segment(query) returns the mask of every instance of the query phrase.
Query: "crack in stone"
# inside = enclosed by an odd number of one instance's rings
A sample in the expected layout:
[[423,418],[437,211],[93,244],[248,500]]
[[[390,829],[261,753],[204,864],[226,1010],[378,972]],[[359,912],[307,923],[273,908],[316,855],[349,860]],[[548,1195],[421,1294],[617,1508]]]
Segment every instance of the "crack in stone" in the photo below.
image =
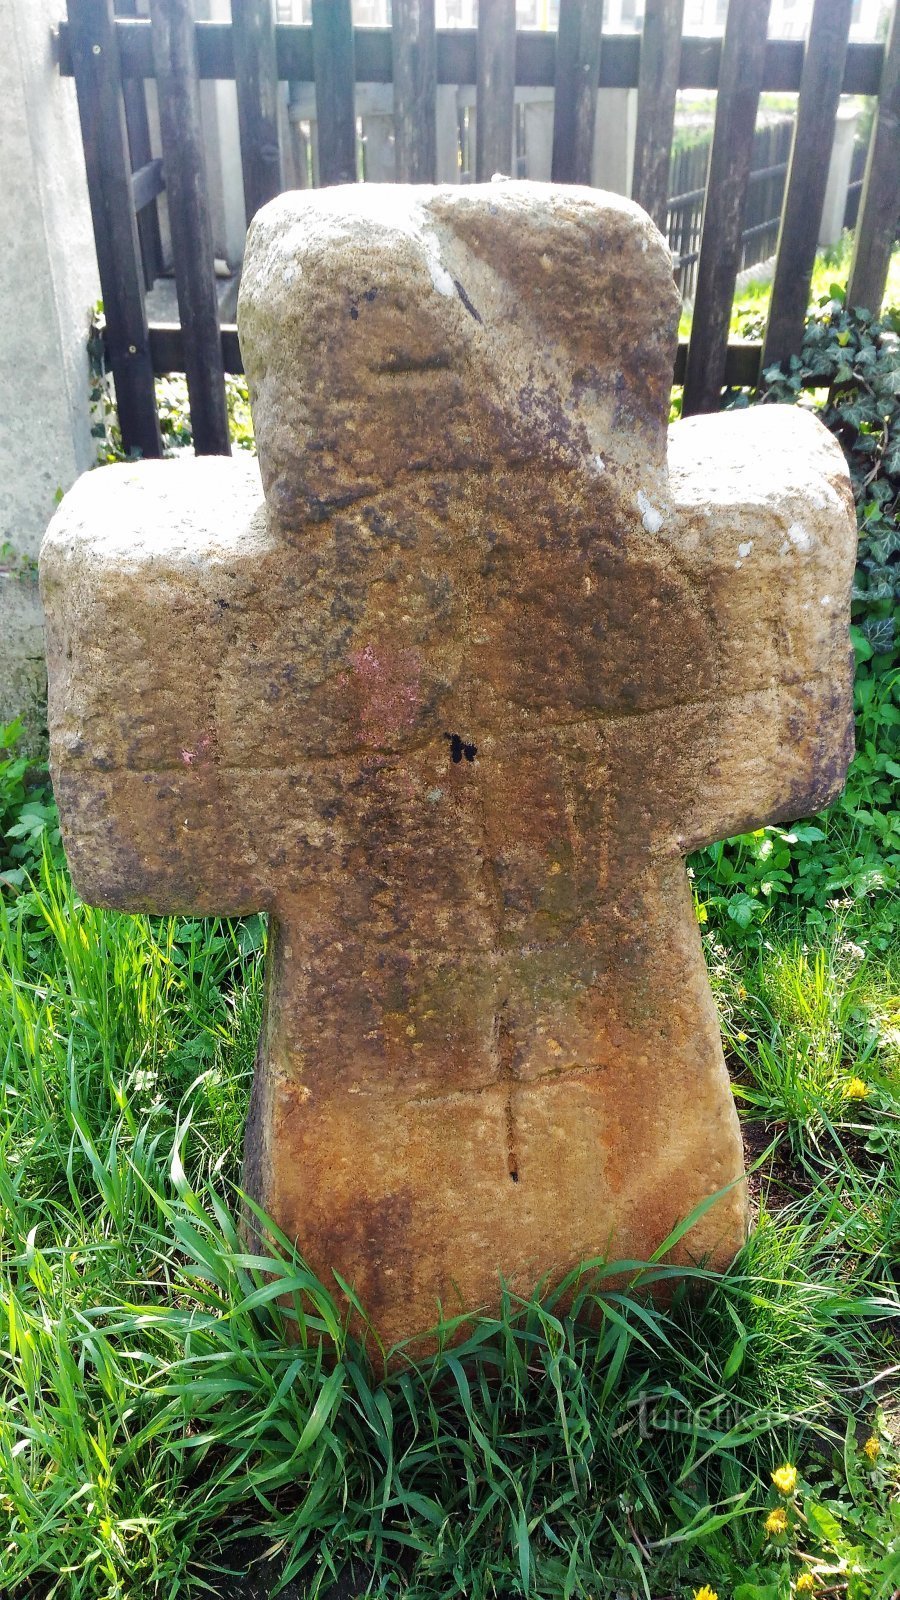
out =
[[[520,1170],[515,1112],[515,1094],[519,1080],[516,1062],[516,1048],[507,1013],[508,997],[504,995],[502,999],[498,999],[494,1013],[492,1035],[492,1052],[496,1065],[496,1078],[494,1082],[506,1088],[504,1114],[507,1171],[512,1182],[519,1183]],[[483,790],[481,790],[481,825],[482,831],[481,852],[482,870],[486,881],[488,902],[492,909],[493,932],[493,956],[497,967],[501,968],[503,953],[503,905],[502,892],[492,856],[490,852]]]
[[511,1180],[517,1184],[519,1180],[519,1161],[514,1099],[519,1079],[516,1067],[516,1049],[506,1013],[507,1000],[504,1000],[495,1020],[497,1037],[498,1081],[506,1087],[505,1109],[504,1113],[507,1149],[507,1169]]

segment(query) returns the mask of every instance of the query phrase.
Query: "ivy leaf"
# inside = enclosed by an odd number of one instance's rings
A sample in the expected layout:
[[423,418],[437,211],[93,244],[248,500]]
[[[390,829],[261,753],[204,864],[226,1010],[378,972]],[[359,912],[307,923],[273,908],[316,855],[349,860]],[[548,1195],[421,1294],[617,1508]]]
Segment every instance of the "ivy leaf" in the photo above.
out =
[[895,640],[895,623],[893,617],[881,617],[874,616],[865,619],[861,625],[861,631],[870,646],[873,653],[882,654],[889,652],[893,647]]
[[856,656],[857,663],[865,662],[871,659],[874,653],[874,648],[860,627],[851,624],[850,631],[850,636]]

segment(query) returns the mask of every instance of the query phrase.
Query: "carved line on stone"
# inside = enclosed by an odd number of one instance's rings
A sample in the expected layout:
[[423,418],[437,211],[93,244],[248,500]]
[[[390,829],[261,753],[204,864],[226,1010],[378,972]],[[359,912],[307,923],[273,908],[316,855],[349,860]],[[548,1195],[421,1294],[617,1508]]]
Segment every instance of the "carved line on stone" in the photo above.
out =
[[[713,704],[730,704],[766,694],[772,690],[788,688],[811,688],[830,679],[827,673],[811,677],[779,677],[738,690],[721,692],[644,707],[607,711],[600,707],[572,718],[548,720],[538,729],[523,728],[514,734],[501,728],[504,736],[519,745],[532,741],[538,745],[546,741],[548,734],[558,729],[596,726],[600,723],[628,725],[641,717],[652,717],[678,710],[698,709]],[[330,754],[310,754],[303,765],[262,766],[215,760],[216,769],[224,774],[235,773],[265,777],[273,775],[304,776],[312,764],[325,767],[340,762],[383,760],[386,765],[378,770],[388,770],[387,764],[423,752],[444,737],[443,730],[400,748],[358,745]],[[106,773],[129,773],[159,776],[187,771],[186,766],[179,764],[147,766],[98,761],[84,762],[85,769]],[[525,716],[543,716],[540,707],[525,706],[518,709]],[[318,689],[333,679],[319,681],[314,687]],[[209,771],[208,767],[201,766],[193,771]],[[491,733],[491,724],[487,724],[487,734]],[[54,730],[54,737],[64,737]]]
[[[565,1067],[551,1067],[523,1078],[516,1076],[513,1080],[517,1087],[529,1090],[537,1086],[605,1073],[614,1074],[618,1069],[618,1064],[612,1061]],[[498,1089],[498,1080],[492,1079],[484,1083],[462,1088],[443,1091],[410,1092],[400,1088],[393,1092],[398,1101],[417,1106],[478,1098]],[[385,1094],[385,1080],[372,1078],[371,1082],[362,1082],[352,1090],[354,1098],[383,1101]]]

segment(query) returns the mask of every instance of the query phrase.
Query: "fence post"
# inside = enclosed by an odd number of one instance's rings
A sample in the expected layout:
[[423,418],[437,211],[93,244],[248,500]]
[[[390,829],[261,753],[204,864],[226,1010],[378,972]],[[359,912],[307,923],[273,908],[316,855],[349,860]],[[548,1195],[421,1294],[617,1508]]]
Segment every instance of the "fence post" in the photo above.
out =
[[68,0],[69,32],[107,332],[124,450],[158,458],[162,453],[144,299],[137,224],[132,195],[131,174],[113,0]]
[[631,196],[638,103],[637,91],[633,88],[614,88],[598,89],[590,183],[594,186],[626,197]]
[[844,70],[853,0],[815,0],[805,53],[797,114],[777,249],[773,289],[760,369],[800,353],[828,174],[828,162],[822,157],[832,148],[836,116]]
[[[126,124],[132,169],[137,171],[153,159],[145,86],[141,79],[125,78],[123,84]],[[157,201],[154,199],[138,213],[137,220],[146,289],[151,289],[155,280],[163,271],[163,254]],[[139,14],[137,0],[115,0],[115,15],[136,18]]]
[[356,85],[356,107],[361,135],[363,181],[392,184],[396,181],[396,141],[394,107],[394,92],[392,83],[370,82]]
[[513,176],[513,143],[514,131],[516,31],[515,0],[480,0],[478,15],[477,46],[476,152],[476,181],[488,181],[496,173]]
[[244,195],[247,226],[261,207],[280,193],[283,187],[278,118],[278,78],[273,17],[271,0],[232,0],[232,35],[237,93]]
[[457,87],[449,84],[440,84],[436,92],[436,182],[458,184],[460,180],[457,111]]
[[203,148],[195,48],[195,25],[190,0],[150,0],[154,61],[159,94],[160,121],[179,310],[195,452],[199,454],[230,454],[230,449],[212,239]]
[[554,182],[590,184],[593,158],[603,16],[603,0],[560,0],[556,63],[552,177]]
[[835,122],[834,136],[828,164],[826,189],[817,242],[820,248],[826,248],[837,243],[841,239],[847,207],[859,115],[858,105],[851,102],[844,105],[839,104]]
[[437,101],[435,7],[434,0],[391,0],[396,176],[398,183],[435,183],[437,168],[436,117]]
[[877,316],[881,306],[900,209],[900,0],[895,0],[885,55],[877,108],[868,157],[857,225],[853,258],[847,292],[847,305],[866,308]]
[[631,195],[647,211],[662,232],[666,233],[672,141],[680,63],[684,0],[647,0],[640,51],[637,122]]
[[323,186],[356,182],[356,150],[354,45],[351,0],[312,0],[313,54],[317,119],[318,180]]
[[683,415],[718,409],[724,380],[729,324],[740,255],[743,212],[752,160],[755,122],[765,59],[770,0],[730,0],[720,66],[715,123],[709,166],[691,336],[688,353],[683,400]]
[[546,89],[533,89],[525,91],[524,108],[526,161],[526,175],[530,180],[549,181],[551,177],[554,112],[553,91]]

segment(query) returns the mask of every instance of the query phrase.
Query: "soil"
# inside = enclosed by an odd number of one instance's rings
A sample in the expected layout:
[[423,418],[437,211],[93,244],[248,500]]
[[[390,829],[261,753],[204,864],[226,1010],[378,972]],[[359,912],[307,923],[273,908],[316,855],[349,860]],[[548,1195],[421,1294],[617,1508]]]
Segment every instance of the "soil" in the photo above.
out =
[[[210,1590],[217,1600],[270,1600],[283,1570],[283,1559],[266,1560],[267,1540],[249,1538],[237,1541],[230,1547],[229,1564],[234,1570]],[[318,1600],[359,1600],[365,1595],[370,1574],[362,1564],[354,1563],[338,1582],[321,1591]],[[277,1600],[307,1600],[309,1589],[307,1585],[292,1581],[278,1592]]]

